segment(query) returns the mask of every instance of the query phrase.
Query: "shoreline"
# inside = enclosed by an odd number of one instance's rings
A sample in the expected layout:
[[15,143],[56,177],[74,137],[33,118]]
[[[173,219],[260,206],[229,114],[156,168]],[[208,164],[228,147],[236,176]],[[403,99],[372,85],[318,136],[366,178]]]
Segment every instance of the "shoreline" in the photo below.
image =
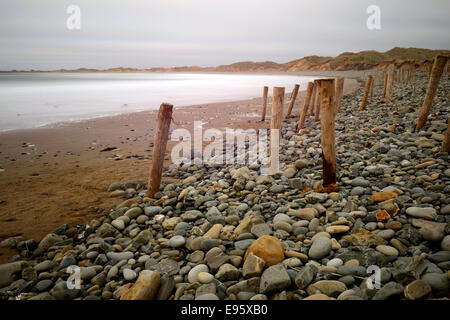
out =
[[[0,132],[0,167],[4,169],[1,175],[0,189],[7,190],[0,198],[0,241],[14,235],[21,235],[30,239],[40,240],[44,235],[65,223],[72,225],[87,222],[118,204],[116,198],[110,198],[106,190],[111,182],[135,179],[147,180],[151,161],[153,134],[156,127],[157,109],[67,123],[63,125]],[[174,108],[173,117],[177,124],[171,123],[171,131],[178,128],[184,128],[192,132],[194,119],[204,121],[203,130],[228,127],[247,129],[270,128],[270,98],[268,105],[268,114],[265,123],[260,123],[262,97],[245,100],[205,104]],[[299,91],[292,114],[297,117],[306,91]],[[346,80],[344,94],[351,92],[360,86],[357,80]],[[4,249],[0,249],[0,262],[6,259]],[[289,103],[290,92],[285,97],[285,106]],[[176,142],[169,142],[167,152],[171,149]],[[110,151],[101,152],[104,148],[118,148]],[[25,196],[27,200],[15,201]]]

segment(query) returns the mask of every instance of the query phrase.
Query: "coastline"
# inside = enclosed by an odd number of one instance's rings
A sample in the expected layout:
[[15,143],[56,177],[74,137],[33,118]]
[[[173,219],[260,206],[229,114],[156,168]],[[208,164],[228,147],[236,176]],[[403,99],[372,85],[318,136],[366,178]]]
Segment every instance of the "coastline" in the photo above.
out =
[[[139,179],[146,181],[151,162],[153,133],[156,127],[157,110],[151,110],[52,125],[30,129],[13,130],[0,133],[0,165],[4,170],[1,174],[0,189],[7,190],[0,198],[0,240],[17,235],[38,241],[45,235],[62,224],[67,223],[71,225],[90,221],[104,210],[108,211],[117,204],[117,198],[109,198],[106,190],[109,184],[115,181]],[[192,132],[194,119],[204,121],[203,130],[214,128],[223,129],[227,127],[247,129],[269,128],[271,121],[260,122],[262,97],[245,100],[204,104],[175,108],[173,116],[176,124],[172,122],[171,129],[184,128]],[[305,91],[300,91],[293,110],[293,116],[298,117]],[[350,79],[345,85],[344,94],[350,93],[360,86],[355,79]],[[1,249],[0,261],[7,259],[5,249]],[[285,106],[289,103],[290,92],[285,95]],[[107,147],[117,147],[111,151],[100,152]],[[169,142],[168,153],[173,146],[177,142]],[[267,114],[270,118],[270,98]],[[320,76],[333,76],[323,72]],[[362,76],[362,71],[354,73]],[[17,201],[20,197],[25,200]]]

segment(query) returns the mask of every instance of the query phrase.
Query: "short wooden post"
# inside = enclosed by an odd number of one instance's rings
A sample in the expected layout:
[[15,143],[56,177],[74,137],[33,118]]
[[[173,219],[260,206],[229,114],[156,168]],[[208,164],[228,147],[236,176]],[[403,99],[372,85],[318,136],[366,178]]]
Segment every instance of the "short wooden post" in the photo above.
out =
[[450,117],[448,120],[448,123],[444,139],[442,147],[442,152],[450,153]]
[[263,93],[263,108],[261,121],[264,122],[265,120],[267,105],[268,89],[268,87],[266,86],[264,86]]
[[303,128],[306,117],[306,114],[308,110],[308,106],[310,105],[310,101],[312,98],[312,94],[314,85],[312,82],[308,82],[308,84],[305,97],[303,103],[303,104],[300,115],[298,124],[297,129],[299,131]]
[[385,99],[386,93],[387,83],[388,77],[386,73],[383,73],[383,85],[382,98]]
[[343,96],[344,82],[344,78],[340,77],[341,78],[337,78],[336,85],[335,95],[336,105],[336,111],[339,112],[340,110],[342,100]]
[[360,108],[361,111],[365,110],[365,105],[366,107],[367,100],[369,93],[371,83],[372,79],[372,76],[370,75],[368,75],[365,86],[362,102]]
[[317,85],[314,81],[313,86],[313,90],[311,100],[311,104],[310,106],[308,115],[312,115],[314,114],[314,110],[316,101],[317,93],[318,93],[317,86]]
[[321,80],[317,80],[319,85],[320,95],[321,121],[321,141],[323,165],[323,187],[325,188],[331,185],[336,185],[336,163],[335,140],[335,111],[334,104],[335,88],[334,79],[323,79]]
[[439,55],[441,56],[436,56],[434,61],[430,79],[429,80],[427,89],[425,97],[422,108],[421,107],[420,113],[416,127],[416,130],[420,130],[425,124],[430,111],[432,106],[432,102],[438,86],[440,78],[443,72],[443,70],[448,58],[447,56],[443,56]]
[[388,73],[386,90],[385,97],[386,104],[390,104],[390,96],[393,85],[394,79],[394,74],[395,74],[393,69],[390,69]]
[[172,119],[173,105],[166,103],[162,103],[159,110],[158,116],[157,129],[154,141],[153,153],[152,160],[152,165],[150,171],[150,176],[149,178],[147,195],[149,198],[153,198],[155,194],[159,191],[164,160],[167,143],[169,136],[170,124]]
[[295,102],[299,89],[300,86],[297,84],[296,83],[292,93],[290,102],[289,104],[287,113],[285,117],[286,120],[290,117],[292,110],[294,106]]

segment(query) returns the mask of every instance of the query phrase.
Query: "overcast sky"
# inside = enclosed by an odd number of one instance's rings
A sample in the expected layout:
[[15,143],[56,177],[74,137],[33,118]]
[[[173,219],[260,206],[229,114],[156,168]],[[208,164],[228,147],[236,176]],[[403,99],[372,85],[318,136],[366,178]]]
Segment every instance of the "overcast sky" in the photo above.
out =
[[[142,68],[192,65],[213,66],[241,61],[273,61],[282,63],[313,54],[335,56],[346,51],[358,51],[372,49],[385,52],[395,46],[437,49],[450,49],[450,0],[369,0],[312,0],[88,0],[0,0],[0,70],[22,69],[95,68],[105,68],[121,66]],[[369,5],[378,5],[381,10],[381,30],[370,30],[365,26],[369,15],[365,12]],[[70,15],[66,13],[67,7],[72,4],[81,7],[81,30],[69,30],[65,24]]]

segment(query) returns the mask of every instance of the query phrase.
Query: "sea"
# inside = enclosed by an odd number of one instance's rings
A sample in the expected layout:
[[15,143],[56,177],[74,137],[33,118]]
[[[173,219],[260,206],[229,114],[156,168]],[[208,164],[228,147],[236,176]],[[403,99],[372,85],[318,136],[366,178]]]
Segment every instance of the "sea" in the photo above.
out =
[[264,86],[269,86],[270,97],[274,86],[285,87],[286,93],[291,92],[295,84],[299,84],[301,91],[306,89],[307,83],[316,78],[289,74],[197,73],[56,73],[12,72],[10,73],[0,73],[0,131],[25,129],[108,116],[141,111],[158,109],[162,102],[168,102],[178,107],[219,102],[234,101],[262,97]]

